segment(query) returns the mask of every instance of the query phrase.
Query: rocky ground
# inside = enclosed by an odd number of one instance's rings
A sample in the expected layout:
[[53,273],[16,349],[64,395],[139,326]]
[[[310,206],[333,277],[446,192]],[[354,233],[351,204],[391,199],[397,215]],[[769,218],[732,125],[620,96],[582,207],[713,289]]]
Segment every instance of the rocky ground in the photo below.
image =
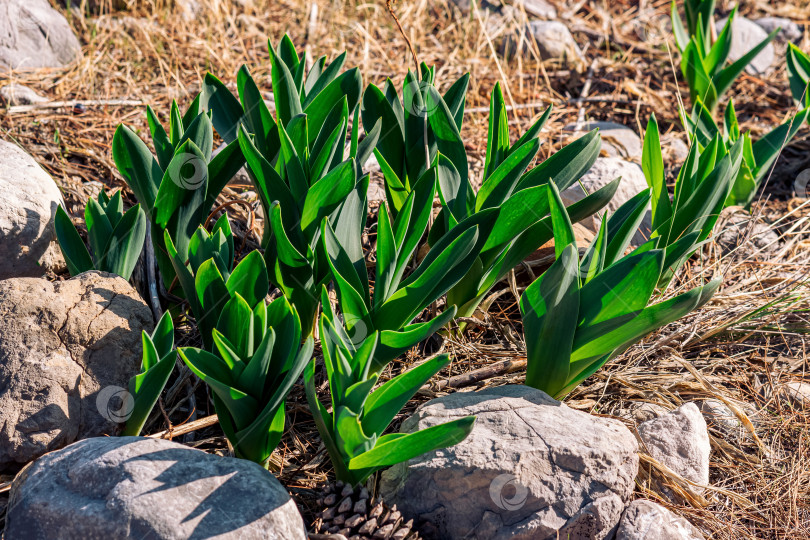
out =
[[[808,203],[804,171],[810,168],[810,130],[805,126],[783,152],[749,213],[727,208],[711,242],[676,277],[666,296],[720,276],[724,285],[709,304],[624,352],[560,403],[524,385],[526,357],[517,298],[549,253],[541,251],[495,289],[488,317],[461,337],[435,337],[413,349],[385,377],[438,351],[450,352],[454,361],[408,405],[394,427],[406,432],[475,413],[475,431],[463,443],[390,468],[374,478],[367,490],[321,492],[333,476],[299,384],[288,399],[289,428],[271,462],[272,476],[253,463],[235,459],[216,421],[205,386],[180,363],[141,438],[118,438],[123,390],[140,365],[141,330],[151,331],[156,319],[134,283],[95,271],[71,279],[54,238],[53,215],[60,204],[78,219],[89,197],[125,186],[110,156],[111,135],[120,122],[146,133],[145,104],[166,112],[172,99],[187,103],[209,70],[235,89],[236,71],[244,62],[269,95],[267,43],[288,32],[297,45],[316,55],[346,51],[370,83],[392,76],[398,85],[413,59],[384,3],[344,1],[179,0],[175,3],[90,1],[70,8],[40,0],[0,0],[0,259],[0,523],[6,538],[303,538],[324,524],[401,539],[412,528],[428,538],[516,538],[721,539],[810,538],[810,380],[806,350],[807,317]],[[647,186],[641,170],[641,129],[654,111],[661,126],[667,177],[674,178],[688,150],[678,116],[678,99],[684,92],[668,25],[669,2],[405,0],[393,7],[420,60],[434,65],[443,90],[465,71],[472,75],[463,132],[476,178],[484,164],[489,92],[502,80],[513,130],[522,131],[552,103],[555,108],[543,135],[545,157],[579,134],[598,127],[604,139],[601,157],[581,182],[589,192],[620,175],[625,179],[610,210]],[[808,49],[806,0],[780,3],[743,2],[733,57],[778,25],[784,29],[732,88],[742,128],[760,136],[794,111],[783,66],[787,41]],[[237,174],[218,202],[245,201],[228,209],[243,253],[259,245],[259,204],[247,177]],[[177,345],[199,345],[199,336],[191,326],[179,327]],[[594,219],[576,230],[586,246],[598,224]],[[378,201],[383,198],[380,172],[374,172]],[[569,202],[581,197],[575,189],[563,195]],[[392,507],[373,505],[380,496]],[[136,201],[125,188],[127,207]],[[732,3],[717,2],[725,14]]]

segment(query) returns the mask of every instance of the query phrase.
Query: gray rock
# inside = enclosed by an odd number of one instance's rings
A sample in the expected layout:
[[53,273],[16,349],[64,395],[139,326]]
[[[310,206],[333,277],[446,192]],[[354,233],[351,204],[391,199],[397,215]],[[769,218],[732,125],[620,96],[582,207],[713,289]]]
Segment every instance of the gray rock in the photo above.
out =
[[774,254],[780,249],[780,237],[771,225],[759,219],[755,220],[751,214],[740,207],[727,207],[722,211],[715,230],[716,234],[715,240],[724,256],[733,252],[743,258],[753,258],[762,259]]
[[[606,210],[612,214],[623,204],[642,191],[648,189],[646,179],[640,166],[622,159],[609,157],[605,158],[599,157],[592,168],[582,177],[580,181],[562,192],[561,197],[567,206],[583,199],[586,195],[594,192],[619,177],[622,178],[617,191],[612,200],[608,203]],[[632,245],[637,246],[649,239],[652,225],[651,220],[651,211],[647,211],[639,228],[632,240]],[[597,232],[604,214],[604,210],[580,222],[591,231]]]
[[92,271],[63,282],[51,282],[37,277],[0,280],[0,419],[0,469],[14,462],[25,463],[45,453],[62,447],[80,438],[116,433],[131,406],[125,390],[129,380],[139,369],[141,361],[141,330],[151,330],[153,323],[151,312],[130,285],[119,276]]
[[286,491],[270,472],[250,461],[216,456],[166,440],[135,437],[90,438],[42,457],[21,472],[12,487],[6,526],[6,538],[71,539],[157,538],[165,540],[200,538],[286,540],[305,540],[306,533],[301,515]]
[[0,88],[0,99],[6,106],[25,105],[29,105],[48,101],[48,99],[38,94],[33,90],[21,84],[11,83]]
[[503,43],[502,50],[506,56],[514,56],[518,51],[524,55],[531,55],[538,52],[541,60],[554,60],[578,64],[582,63],[584,57],[582,51],[565,24],[558,21],[548,21],[536,20],[530,22],[512,35],[506,37]]
[[803,34],[802,28],[795,22],[789,19],[780,17],[765,17],[754,21],[758,25],[768,34],[780,27],[781,29],[776,38],[777,41],[798,43],[802,40]]
[[57,206],[63,204],[61,193],[54,181],[27,153],[12,143],[0,140],[0,279],[15,277],[42,276],[47,269],[54,269],[64,264],[60,249],[55,241],[53,222]]
[[538,390],[523,386],[501,386],[476,392],[456,393],[433,400],[420,407],[402,426],[402,432],[410,432],[469,415],[478,416],[473,429],[466,440],[450,448],[434,451],[383,471],[380,489],[382,496],[406,515],[427,520],[437,527],[442,538],[498,539],[607,538],[613,533],[626,502],[631,494],[638,468],[637,441],[620,421],[595,417],[568,407]]
[[[711,448],[706,423],[698,407],[693,403],[687,403],[667,414],[638,425],[638,433],[649,455],[679,475],[700,485],[709,485],[709,459]],[[703,489],[692,486],[694,492],[702,492]]]
[[635,422],[640,424],[644,422],[667,414],[669,410],[662,406],[654,403],[646,402],[641,402],[632,408],[632,417]]
[[572,132],[579,136],[595,129],[599,129],[602,140],[602,150],[610,157],[615,157],[627,159],[634,161],[640,161],[642,157],[642,140],[633,130],[624,125],[613,122],[587,122],[580,125],[574,124],[569,124],[562,129],[568,132]]
[[[699,407],[708,426],[717,430],[726,437],[736,442],[746,441],[750,439],[750,433],[738,416],[722,401],[714,399],[708,399],[700,402]],[[755,409],[749,405],[734,405],[754,424]]]
[[4,0],[0,5],[0,69],[28,69],[46,67],[60,67],[70,63],[81,55],[80,45],[66,19],[57,11],[52,8],[47,0]]
[[666,166],[674,166],[682,164],[687,159],[689,151],[689,147],[682,137],[677,135],[663,135],[661,138],[661,143],[664,162]]
[[513,5],[524,10],[527,15],[541,19],[549,20],[553,20],[557,18],[557,12],[555,7],[545,0],[514,0]]
[[[731,48],[728,58],[728,62],[734,62],[746,54],[768,36],[767,32],[758,24],[740,15],[736,15],[732,24],[732,33]],[[769,43],[752,61],[746,68],[746,72],[753,75],[760,75],[768,71],[775,61],[775,51],[773,43]],[[716,22],[716,28],[719,35],[727,21],[727,17]]]
[[651,501],[638,499],[632,502],[628,506],[623,515],[616,536],[616,540],[703,540],[704,538],[700,531],[685,519],[673,513],[667,509]]

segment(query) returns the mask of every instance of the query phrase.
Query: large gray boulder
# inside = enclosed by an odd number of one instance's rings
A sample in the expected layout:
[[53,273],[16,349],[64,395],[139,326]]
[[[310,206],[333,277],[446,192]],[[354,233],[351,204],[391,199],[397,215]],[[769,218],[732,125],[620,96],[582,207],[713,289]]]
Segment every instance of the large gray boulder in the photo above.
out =
[[[605,209],[579,222],[593,232],[598,232],[605,210],[612,214],[627,201],[648,187],[643,171],[638,164],[629,162],[617,157],[599,157],[589,171],[576,183],[561,193],[561,197],[567,206],[583,199],[586,195],[591,194],[618,178],[622,178],[616,193]],[[648,210],[643,218],[639,228],[632,240],[632,245],[636,246],[642,244],[650,238],[652,224],[651,211]]]
[[645,500],[635,500],[629,504],[622,517],[616,536],[616,540],[705,540],[700,531],[685,519],[676,515],[665,508],[651,501]]
[[0,469],[14,462],[26,463],[49,451],[62,447],[80,438],[116,433],[131,410],[132,403],[125,390],[131,377],[139,371],[141,360],[141,330],[150,331],[153,325],[151,312],[131,286],[120,277],[99,272],[87,272],[67,281],[55,282],[34,278],[0,280],[0,441]]
[[[735,15],[731,28],[732,36],[728,62],[733,62],[741,58],[767,37],[768,33],[758,24],[740,15]],[[761,75],[768,71],[775,61],[775,49],[772,43],[768,43],[764,48],[746,67],[746,72],[752,75]],[[716,30],[719,35],[726,23],[727,17],[716,22]]]
[[61,193],[54,181],[27,153],[12,143],[0,140],[0,278],[42,276],[46,270],[63,266],[64,262],[55,237],[53,222],[57,207],[63,203]]
[[169,441],[137,437],[90,438],[44,456],[22,471],[13,483],[6,523],[6,539],[108,540],[129,538],[173,540],[197,538],[287,540],[305,540],[306,533],[301,515],[286,491],[270,472],[250,461],[216,456]]
[[638,468],[637,441],[620,421],[595,417],[572,409],[542,392],[525,386],[502,386],[472,393],[456,393],[433,400],[420,407],[402,426],[403,433],[426,428],[469,415],[477,416],[472,432],[464,441],[450,448],[431,452],[384,471],[381,478],[381,495],[390,504],[395,504],[405,515],[433,523],[441,538],[536,540],[563,538],[606,539],[614,531],[626,502],[631,495]]
[[[644,445],[644,449],[652,457],[679,475],[703,487],[709,484],[709,462],[711,447],[706,421],[695,403],[686,403],[669,413],[647,421],[638,426],[638,433]],[[689,486],[694,492],[702,493],[704,489],[694,486]]]
[[26,69],[46,67],[60,67],[70,63],[81,55],[80,45],[66,19],[45,0],[4,0],[0,4],[0,70],[15,69]]

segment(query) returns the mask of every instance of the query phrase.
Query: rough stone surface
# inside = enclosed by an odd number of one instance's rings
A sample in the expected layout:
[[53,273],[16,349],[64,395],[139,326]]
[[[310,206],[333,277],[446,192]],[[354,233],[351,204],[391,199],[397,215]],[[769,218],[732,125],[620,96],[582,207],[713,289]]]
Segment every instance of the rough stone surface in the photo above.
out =
[[0,469],[13,462],[25,463],[47,452],[64,446],[80,438],[116,433],[128,402],[122,401],[126,394],[116,392],[127,387],[129,379],[138,371],[141,361],[141,330],[151,331],[153,323],[151,312],[130,285],[119,276],[92,271],[60,283],[34,278],[0,280],[0,429]]
[[662,406],[654,403],[646,402],[640,402],[631,407],[629,416],[637,423],[642,423],[647,421],[667,414],[669,410]]
[[391,504],[395,504],[407,515],[428,521],[436,526],[442,538],[537,540],[557,538],[607,538],[613,533],[626,502],[631,494],[638,469],[637,443],[627,428],[618,421],[594,417],[572,409],[537,390],[524,386],[502,386],[477,392],[457,393],[436,399],[420,407],[402,426],[403,433],[426,428],[469,415],[478,416],[473,429],[467,439],[453,447],[428,453],[383,471],[380,494]]
[[545,0],[515,0],[513,4],[515,7],[522,8],[529,16],[547,20],[554,20],[557,16],[557,12],[555,7]]
[[677,166],[682,164],[688,157],[689,147],[682,137],[677,135],[662,135],[661,140],[662,152],[665,166]]
[[[580,181],[562,192],[561,197],[567,206],[584,198],[586,194],[583,188],[590,194],[603,187],[618,177],[622,178],[617,191],[612,200],[608,203],[606,210],[612,214],[623,204],[640,192],[649,188],[640,166],[622,159],[609,157],[605,158],[599,157],[592,168],[582,177]],[[651,223],[651,213],[648,209],[639,228],[632,240],[632,245],[639,245],[643,243],[650,237]],[[598,232],[604,210],[580,222],[593,232]]]
[[[709,458],[711,450],[706,421],[695,403],[686,403],[669,413],[643,423],[638,426],[638,432],[646,450],[652,457],[683,477],[701,485],[709,485]],[[693,487],[695,492],[702,492],[701,488]]]
[[0,139],[0,278],[42,276],[48,268],[57,268],[64,263],[54,234],[53,221],[57,206],[63,204],[61,193],[54,181],[32,158],[16,145]]
[[569,124],[562,129],[568,132],[572,132],[578,137],[586,133],[595,129],[599,129],[602,140],[602,150],[609,157],[615,157],[628,159],[640,162],[642,155],[642,140],[633,130],[622,124],[611,122],[587,122],[580,125],[574,124]]
[[[734,62],[746,54],[767,37],[768,33],[758,24],[742,16],[736,15],[732,24],[732,33],[731,48],[728,58],[728,62]],[[775,61],[775,51],[773,43],[769,43],[751,62],[746,68],[746,72],[753,75],[760,75],[768,71]],[[721,32],[728,19],[724,18],[716,23],[717,34]]]
[[780,27],[781,31],[777,34],[776,41],[799,43],[803,36],[803,30],[797,23],[789,19],[780,17],[765,17],[754,21],[768,34]]
[[[745,441],[751,438],[750,433],[738,416],[722,401],[714,399],[707,399],[699,403],[699,408],[705,419],[708,427],[716,429],[726,438],[733,441]],[[756,411],[753,407],[747,404],[740,405],[735,406],[755,425],[756,421],[755,419]]]
[[61,67],[71,62],[81,55],[80,45],[64,16],[50,6],[47,0],[4,0],[0,5],[0,70],[9,69],[27,69],[45,67]]
[[704,537],[698,529],[682,517],[678,516],[667,509],[651,501],[639,499],[632,502],[628,506],[623,515],[616,536],[616,540],[704,540]]
[[513,35],[507,36],[503,44],[503,51],[508,56],[512,56],[519,52],[527,56],[539,52],[541,60],[555,60],[576,63],[582,63],[583,54],[579,46],[573,37],[566,25],[558,21],[548,21],[536,20],[530,22]]
[[740,207],[728,207],[722,211],[716,227],[716,241],[723,254],[727,255],[733,252],[744,258],[766,258],[779,250],[780,246],[779,235],[769,224],[759,219],[755,219],[751,214]]
[[29,105],[39,103],[47,102],[48,99],[38,94],[33,90],[21,84],[11,83],[0,88],[0,102],[7,106],[24,105]]
[[200,538],[284,540],[305,540],[306,534],[302,517],[285,489],[272,474],[253,462],[216,456],[169,441],[137,437],[90,438],[44,456],[22,471],[13,483],[6,527],[6,538],[58,538],[64,540],[130,538],[157,538],[165,540]]

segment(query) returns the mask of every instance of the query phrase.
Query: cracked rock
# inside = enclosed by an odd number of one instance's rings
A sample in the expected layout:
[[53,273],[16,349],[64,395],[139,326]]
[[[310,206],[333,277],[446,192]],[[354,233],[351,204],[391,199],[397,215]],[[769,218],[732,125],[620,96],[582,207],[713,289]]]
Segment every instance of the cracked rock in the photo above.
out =
[[460,392],[429,401],[402,424],[402,432],[412,432],[469,415],[477,415],[473,430],[467,439],[450,448],[433,451],[384,471],[381,480],[381,495],[390,504],[395,504],[407,517],[432,523],[442,538],[537,540],[563,538],[601,539],[610,537],[631,494],[638,469],[637,441],[620,421],[599,418],[572,409],[536,389],[523,386],[502,386],[475,392]]
[[[682,477],[704,486],[709,484],[709,462],[711,447],[706,422],[697,405],[693,403],[686,403],[669,413],[643,423],[638,426],[638,432],[646,451],[654,458]],[[695,492],[702,493],[703,489],[690,486]]]
[[14,463],[26,463],[45,453],[62,447],[78,439],[105,434],[116,434],[131,405],[125,392],[129,379],[139,370],[141,359],[141,330],[151,331],[153,324],[151,312],[131,286],[119,276],[92,271],[60,283],[34,278],[19,278],[0,281],[0,470]]
[[45,274],[46,269],[57,269],[65,263],[56,240],[52,221],[58,205],[63,204],[61,193],[53,179],[25,152],[14,144],[0,140],[0,279],[15,277],[37,277]]
[[705,540],[700,531],[685,519],[673,513],[667,509],[651,501],[639,499],[630,503],[625,511],[620,523],[616,536],[616,540]]
[[286,540],[304,540],[306,536],[303,520],[286,490],[269,471],[250,461],[216,456],[169,441],[137,437],[90,438],[42,457],[21,472],[13,483],[5,533],[8,539],[27,538],[74,540],[125,538],[175,540],[196,538]]

